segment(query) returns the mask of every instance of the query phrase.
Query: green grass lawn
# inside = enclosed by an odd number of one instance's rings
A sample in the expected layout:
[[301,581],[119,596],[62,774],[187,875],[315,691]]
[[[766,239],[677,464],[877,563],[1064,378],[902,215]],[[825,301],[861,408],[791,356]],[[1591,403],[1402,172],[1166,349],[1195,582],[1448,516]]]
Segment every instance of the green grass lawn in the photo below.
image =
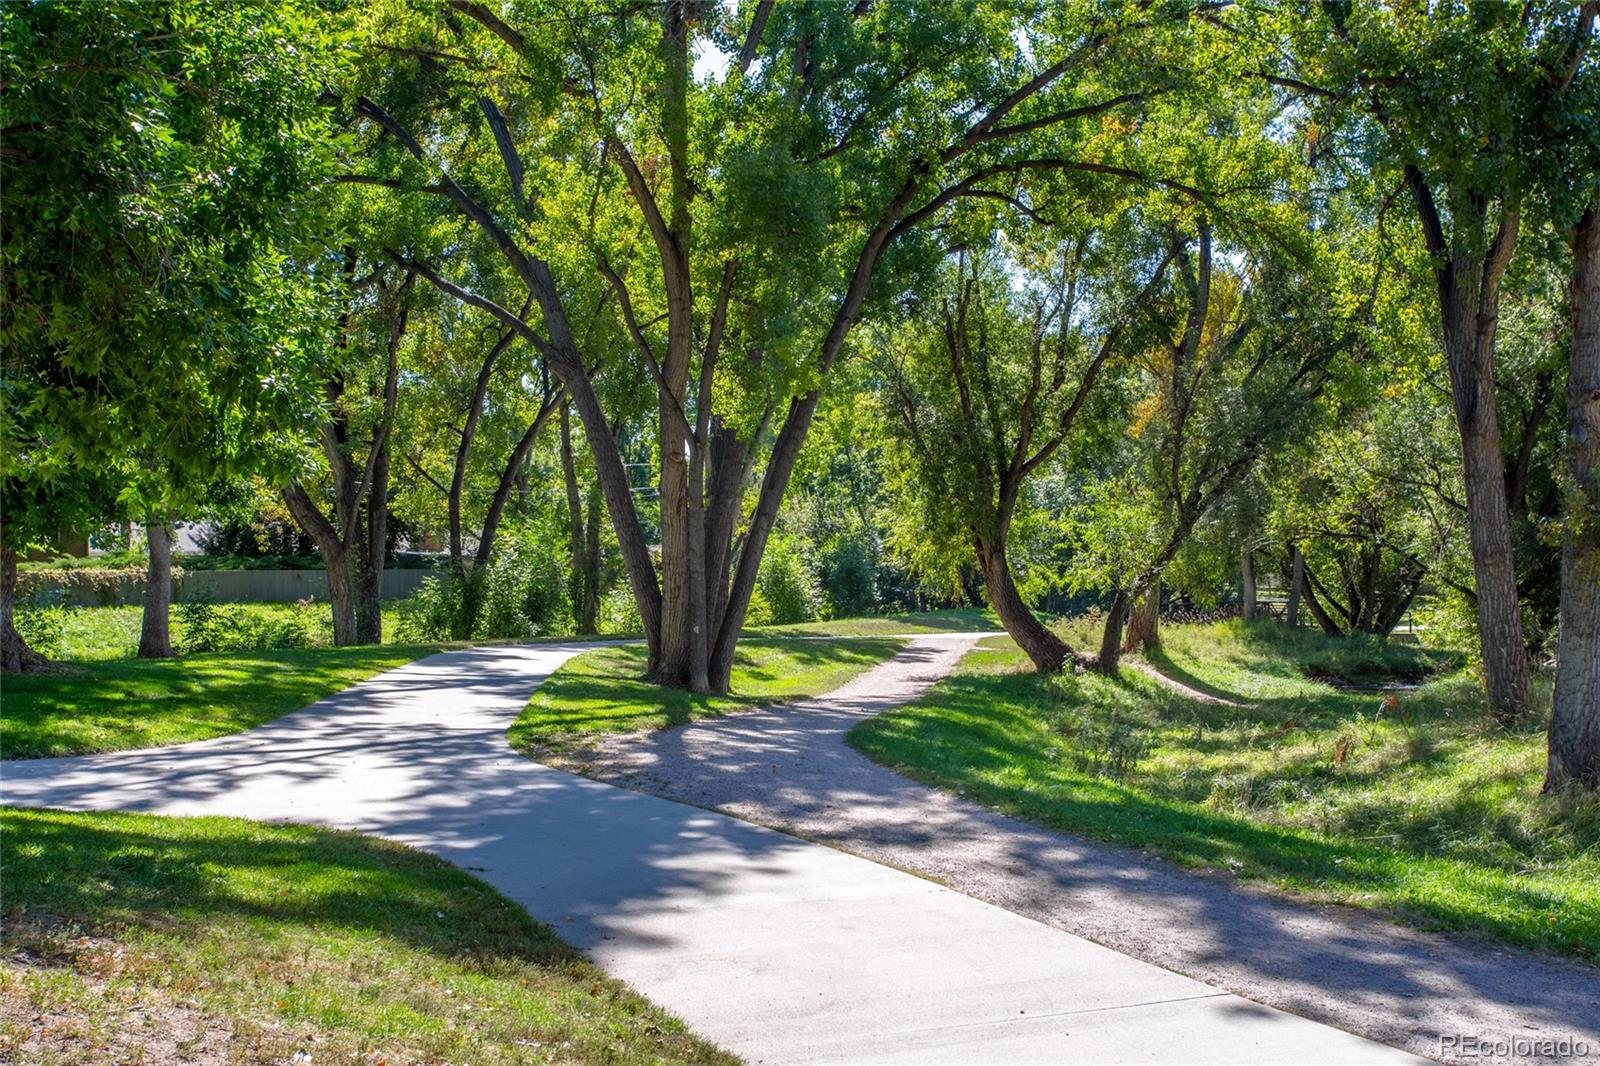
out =
[[992,610],[985,608],[956,608],[924,612],[873,616],[748,628],[743,631],[745,638],[761,636],[871,636],[926,633],[999,631],[1001,627]]
[[655,684],[645,679],[646,649],[640,644],[600,648],[572,658],[540,686],[508,733],[513,748],[542,754],[570,748],[586,734],[664,728],[708,716],[725,714],[779,701],[827,692],[898,651],[903,642],[886,638],[861,637],[830,640],[801,640],[764,637],[742,639],[734,662],[729,696],[707,696]]
[[0,957],[0,1060],[46,1062],[174,1061],[289,1062],[302,1052],[314,1063],[734,1062],[560,942],[551,931],[478,880],[420,852],[355,834],[217,818],[0,811],[0,859],[5,869],[4,952]]
[[1371,681],[1413,676],[1429,664],[1423,652],[1394,644],[1331,641],[1318,635],[1237,623],[1169,628],[1155,665],[1193,687],[1241,703],[1235,708],[1185,699],[1127,668],[1116,681],[1093,675],[1038,677],[1007,638],[989,639],[922,700],[860,725],[848,738],[864,754],[930,783],[958,788],[974,800],[1050,827],[1153,850],[1188,865],[1265,880],[1312,899],[1388,910],[1425,926],[1480,931],[1508,942],[1600,959],[1600,802],[1569,796],[1541,797],[1545,738],[1538,722],[1512,732],[1494,726],[1472,679],[1446,662],[1443,674],[1385,707],[1383,693],[1339,690],[1307,674]]
[[437,649],[431,646],[388,645],[373,647],[326,648],[202,654],[167,660],[118,660],[62,664],[48,673],[5,677],[0,683],[0,758],[24,758],[132,749],[208,738],[251,728]]

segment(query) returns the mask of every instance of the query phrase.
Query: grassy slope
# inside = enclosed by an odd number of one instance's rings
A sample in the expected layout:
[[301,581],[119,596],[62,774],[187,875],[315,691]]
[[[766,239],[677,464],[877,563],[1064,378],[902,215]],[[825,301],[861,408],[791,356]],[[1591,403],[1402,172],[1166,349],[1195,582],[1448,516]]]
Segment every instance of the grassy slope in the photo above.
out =
[[0,1059],[67,1062],[128,1060],[185,1050],[229,1061],[288,1061],[300,1050],[317,1062],[732,1062],[579,956],[491,888],[430,856],[360,835],[225,819],[0,811],[0,849],[5,871],[5,957],[0,959]]
[[971,798],[1049,826],[1157,851],[1186,864],[1261,878],[1314,899],[1388,909],[1429,926],[1478,930],[1511,942],[1600,959],[1600,803],[1540,795],[1543,737],[1537,729],[1508,733],[1490,725],[1471,680],[1459,673],[1439,679],[1382,710],[1380,694],[1338,691],[1304,676],[1302,667],[1379,676],[1410,671],[1404,649],[1366,650],[1303,633],[1287,642],[1278,630],[1235,624],[1171,629],[1156,664],[1194,687],[1246,704],[1230,708],[1185,700],[1128,669],[1115,681],[1090,675],[1043,678],[1031,673],[1008,640],[989,640],[923,700],[859,726],[849,741],[868,755],[931,783],[960,787]]
[[208,738],[254,727],[436,649],[429,646],[388,645],[379,647],[326,648],[204,654],[163,661],[123,660],[67,664],[52,672],[0,680],[0,757],[19,758],[131,749]]
[[705,696],[645,681],[646,651],[641,644],[611,647],[586,652],[565,664],[540,687],[508,733],[511,744],[519,749],[565,747],[587,733],[663,728],[707,716],[724,714],[787,699],[824,693],[895,653],[902,643],[893,639],[868,637],[815,640],[747,637],[741,641],[734,665],[730,696]]

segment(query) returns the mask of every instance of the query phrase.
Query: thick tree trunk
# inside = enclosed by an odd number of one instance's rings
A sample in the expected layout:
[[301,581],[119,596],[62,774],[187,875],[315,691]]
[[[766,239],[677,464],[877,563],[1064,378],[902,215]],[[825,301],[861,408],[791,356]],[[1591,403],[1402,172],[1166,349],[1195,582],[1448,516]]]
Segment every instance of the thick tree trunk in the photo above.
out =
[[1241,617],[1247,621],[1255,620],[1257,612],[1257,589],[1254,556],[1250,549],[1245,549],[1242,554],[1241,563]]
[[48,667],[48,660],[28,645],[14,626],[14,605],[17,576],[17,559],[15,551],[0,538],[0,673],[12,674],[34,672]]
[[335,646],[348,646],[356,643],[356,625],[349,553],[334,527],[321,513],[301,485],[293,483],[282,491],[283,499],[298,524],[312,536],[322,558],[328,580]]
[[[1481,651],[1489,700],[1497,718],[1507,721],[1517,718],[1528,706],[1531,678],[1525,639],[1521,627],[1507,502],[1505,497],[1504,468],[1495,410],[1495,390],[1492,374],[1464,374],[1456,390],[1456,410],[1462,445],[1463,467]],[[1458,362],[1473,361],[1472,352],[1451,357],[1453,369]]]
[[1298,629],[1300,622],[1300,606],[1305,582],[1304,569],[1304,557],[1298,545],[1291,545],[1290,587],[1285,617],[1286,625],[1291,629]]
[[1129,610],[1129,594],[1119,588],[1115,593],[1105,619],[1100,649],[1092,666],[1096,672],[1113,677],[1119,673],[1123,629]]
[[1547,791],[1571,782],[1600,789],[1600,208],[1591,208],[1576,227],[1572,241],[1574,262],[1570,296],[1573,330],[1568,381],[1565,463],[1569,495],[1562,552],[1560,619],[1557,674],[1548,741]]
[[170,608],[172,597],[171,554],[171,528],[161,519],[151,519],[145,524],[149,556],[143,600],[143,609],[140,640],[137,652],[139,658],[159,659],[173,657],[170,633]]
[[1532,676],[1520,619],[1506,490],[1506,474],[1496,409],[1495,356],[1500,281],[1516,244],[1520,219],[1515,203],[1502,204],[1501,219],[1485,251],[1477,242],[1487,232],[1489,196],[1463,188],[1448,187],[1451,231],[1447,236],[1428,181],[1417,166],[1407,166],[1406,175],[1417,206],[1427,247],[1433,258],[1444,345],[1461,448],[1481,651],[1489,702],[1497,718],[1508,723],[1528,709]]
[[984,579],[986,598],[1008,633],[1041,673],[1059,672],[1073,657],[1072,649],[1038,619],[1021,598],[1011,573],[1004,539],[991,544],[978,543],[977,548]]
[[1161,581],[1158,575],[1147,587],[1146,591],[1140,596],[1129,617],[1126,633],[1121,648],[1123,654],[1133,653],[1143,648],[1155,648],[1160,646],[1160,599]]

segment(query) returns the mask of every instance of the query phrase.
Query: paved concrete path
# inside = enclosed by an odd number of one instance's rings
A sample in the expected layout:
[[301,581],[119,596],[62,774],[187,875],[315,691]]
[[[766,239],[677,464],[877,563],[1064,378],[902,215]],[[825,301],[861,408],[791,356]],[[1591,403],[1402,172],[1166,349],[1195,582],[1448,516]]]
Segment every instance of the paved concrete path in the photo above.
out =
[[[0,764],[0,799],[7,804],[303,821],[368,831],[434,852],[487,880],[618,976],[722,1046],[756,1062],[1376,1062],[1408,1059],[1389,1047],[1244,999],[907,873],[706,810],[588,780],[520,758],[505,743],[504,732],[539,682],[583,645],[487,647],[440,654],[393,671],[246,734],[154,751]],[[972,638],[927,638],[850,686],[855,699],[879,681],[902,697],[928,685]]]
[[911,698],[952,667],[974,640],[913,640],[902,655],[825,697],[659,732],[608,736],[580,755],[573,765],[587,775],[771,826],[897,867],[923,873],[966,894],[1268,1005],[1326,1021],[1422,1055],[1437,1055],[1444,1033],[1502,1038],[1577,1037],[1600,1055],[1600,971],[1590,965],[1484,943],[1428,935],[1349,908],[1319,907],[1189,871],[1125,848],[1106,846],[1032,826],[915,782],[868,760],[845,745],[844,734],[862,720]]

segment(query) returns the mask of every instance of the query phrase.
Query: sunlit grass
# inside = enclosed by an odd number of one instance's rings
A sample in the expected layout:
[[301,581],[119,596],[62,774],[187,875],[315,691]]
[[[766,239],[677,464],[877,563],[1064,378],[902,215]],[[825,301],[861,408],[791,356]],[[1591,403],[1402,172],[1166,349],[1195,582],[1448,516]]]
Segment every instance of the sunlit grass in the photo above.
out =
[[757,636],[858,636],[869,636],[950,632],[971,632],[998,631],[1001,627],[993,611],[986,608],[953,608],[923,612],[872,616],[749,628],[744,631],[746,639]]
[[0,683],[0,758],[22,758],[132,749],[208,738],[251,728],[435,650],[433,646],[386,646],[212,653],[167,660],[115,660],[62,665],[48,673],[5,677]]
[[1372,678],[1410,675],[1424,654],[1412,648],[1343,644],[1312,634],[1287,635],[1275,627],[1231,624],[1168,628],[1163,651],[1150,657],[1162,671],[1239,707],[1187,700],[1128,668],[1115,680],[1089,674],[1039,677],[1006,639],[988,641],[921,701],[861,725],[849,738],[862,752],[924,780],[959,787],[972,798],[1050,826],[1159,851],[1184,863],[1263,879],[1318,900],[1389,909],[1426,925],[1481,930],[1508,941],[1600,958],[1600,801],[1541,795],[1544,737],[1538,722],[1510,732],[1494,725],[1471,678],[1449,671],[1414,690],[1395,693],[1341,691],[1307,677],[1307,670]]
[[512,745],[524,750],[566,745],[590,733],[656,729],[790,699],[827,692],[898,651],[902,642],[884,638],[859,637],[824,640],[745,638],[738,647],[728,696],[696,695],[683,689],[655,684],[646,679],[647,653],[643,645],[608,647],[585,652],[565,664],[540,686],[508,733]]
[[551,931],[481,882],[420,852],[360,835],[218,818],[177,819],[138,815],[3,811],[0,815],[0,858],[5,871],[5,955],[0,960],[0,1059],[24,1061],[142,1061],[145,1049],[162,1047],[175,1020],[190,1020],[209,1032],[219,1062],[288,1062],[301,1051],[313,1062],[733,1062],[562,944]]

